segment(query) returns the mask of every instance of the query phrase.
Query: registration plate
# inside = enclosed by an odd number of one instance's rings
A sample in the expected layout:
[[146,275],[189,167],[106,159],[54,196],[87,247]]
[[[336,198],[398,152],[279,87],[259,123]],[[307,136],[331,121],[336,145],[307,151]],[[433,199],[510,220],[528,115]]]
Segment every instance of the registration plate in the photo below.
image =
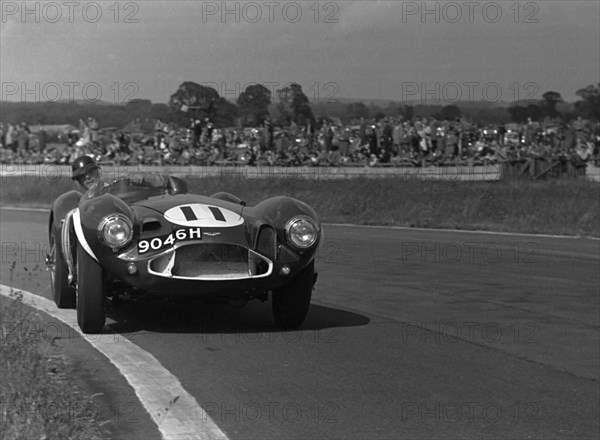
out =
[[197,227],[198,228],[184,228],[178,229],[169,234],[164,236],[141,240],[138,243],[138,253],[141,254],[151,251],[155,251],[170,247],[176,243],[176,242],[192,240],[200,240],[202,236],[201,228]]

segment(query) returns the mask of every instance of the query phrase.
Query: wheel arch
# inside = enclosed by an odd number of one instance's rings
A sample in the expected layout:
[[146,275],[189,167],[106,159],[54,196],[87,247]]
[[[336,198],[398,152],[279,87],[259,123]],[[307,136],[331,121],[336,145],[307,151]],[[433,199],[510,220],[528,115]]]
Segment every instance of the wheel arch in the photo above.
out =
[[313,219],[321,229],[319,216],[314,209],[304,202],[297,199],[285,196],[278,196],[272,197],[262,201],[252,208],[255,215],[264,219],[277,228],[283,228],[289,219],[298,215],[305,215]]
[[82,193],[76,190],[72,190],[59,196],[53,203],[51,209],[49,220],[49,231],[53,223],[54,219],[62,219],[72,210],[77,207],[82,197]]
[[[72,190],[58,197],[53,203],[50,212],[48,222],[48,233],[49,241],[51,236],[56,230],[56,236],[60,238],[63,236],[62,226],[64,221],[67,217],[78,205],[82,196],[82,193],[78,191]],[[61,253],[63,257],[68,258],[64,250],[65,241],[61,238],[57,247],[59,252]]]

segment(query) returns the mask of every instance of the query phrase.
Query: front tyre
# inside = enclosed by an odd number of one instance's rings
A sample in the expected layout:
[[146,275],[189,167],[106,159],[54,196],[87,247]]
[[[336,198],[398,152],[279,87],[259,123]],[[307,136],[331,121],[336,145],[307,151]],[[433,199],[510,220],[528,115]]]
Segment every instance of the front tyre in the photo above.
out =
[[62,251],[59,247],[61,243],[60,236],[60,230],[55,228],[52,224],[50,239],[50,253],[49,257],[52,262],[51,273],[51,284],[54,301],[58,308],[76,308],[76,290],[69,285],[68,277],[69,271],[63,256]]
[[104,308],[106,295],[106,282],[104,270],[83,248],[78,241],[77,248],[77,313],[78,325],[84,333],[100,333],[104,327],[105,321],[105,312]]
[[314,272],[314,260],[287,284],[281,288],[273,291],[272,300],[272,309],[274,318],[278,327],[285,329],[295,329],[299,327],[305,319],[309,309],[315,277]]

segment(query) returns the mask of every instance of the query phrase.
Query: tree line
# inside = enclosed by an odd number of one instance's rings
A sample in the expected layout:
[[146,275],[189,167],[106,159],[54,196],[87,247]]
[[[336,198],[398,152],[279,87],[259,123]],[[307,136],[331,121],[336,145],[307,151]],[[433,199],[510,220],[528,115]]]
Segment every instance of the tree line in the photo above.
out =
[[24,121],[30,124],[71,124],[77,126],[81,118],[91,117],[100,122],[101,126],[122,129],[132,120],[153,121],[157,119],[187,127],[191,120],[208,118],[216,127],[239,126],[258,126],[268,117],[274,125],[287,126],[293,123],[304,127],[309,121],[317,124],[324,119],[338,119],[346,124],[361,118],[379,120],[385,117],[401,118],[409,120],[417,116],[433,117],[439,120],[465,118],[481,125],[513,122],[522,123],[530,118],[535,121],[552,118],[568,121],[579,117],[596,121],[600,120],[600,85],[590,85],[575,92],[579,99],[574,103],[566,103],[558,92],[548,90],[539,100],[514,103],[507,107],[488,102],[459,102],[447,105],[417,104],[400,103],[392,101],[385,105],[357,101],[353,102],[333,101],[311,103],[299,84],[293,83],[273,93],[261,84],[249,85],[239,96],[235,103],[220,96],[214,88],[188,81],[181,84],[171,96],[168,103],[154,103],[145,99],[134,99],[125,104],[116,104],[83,102],[1,103],[0,122],[17,123]]

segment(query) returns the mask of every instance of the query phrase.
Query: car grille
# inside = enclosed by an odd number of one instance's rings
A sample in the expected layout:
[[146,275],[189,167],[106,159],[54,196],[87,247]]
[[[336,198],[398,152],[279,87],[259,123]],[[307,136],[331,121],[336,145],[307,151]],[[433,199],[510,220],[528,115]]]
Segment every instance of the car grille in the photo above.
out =
[[182,246],[164,253],[150,260],[148,264],[148,270],[151,274],[164,277],[182,279],[213,280],[229,280],[265,277],[271,274],[273,265],[270,260],[251,250],[237,244],[197,243]]

